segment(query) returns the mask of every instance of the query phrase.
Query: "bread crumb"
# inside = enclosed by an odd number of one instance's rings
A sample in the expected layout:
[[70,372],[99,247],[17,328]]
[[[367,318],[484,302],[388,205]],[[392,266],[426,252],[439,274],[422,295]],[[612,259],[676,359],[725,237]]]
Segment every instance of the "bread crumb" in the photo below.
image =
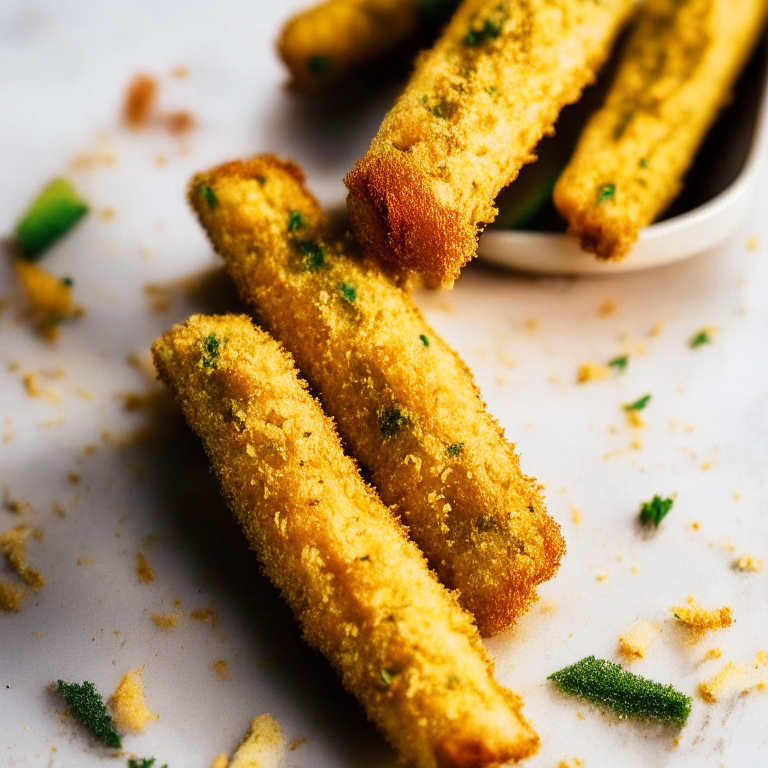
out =
[[52,274],[32,263],[23,259],[17,259],[15,263],[16,273],[32,309],[39,330],[46,340],[52,341],[57,338],[61,321],[65,319],[77,317],[83,313],[83,309],[74,303],[71,283]]
[[6,508],[11,512],[18,515],[24,515],[36,512],[35,511],[31,504],[27,501],[13,498],[10,493],[9,487],[5,486],[4,489],[4,503]]
[[158,628],[164,631],[170,631],[176,628],[178,624],[180,616],[179,612],[173,612],[165,614],[156,613],[152,613],[152,620]]
[[743,554],[732,563],[732,569],[744,572],[758,572],[762,570],[764,565],[763,561],[749,554]]
[[230,680],[230,674],[228,662],[226,659],[218,659],[213,662],[213,667],[218,677],[222,680]]
[[69,472],[67,475],[67,479],[73,484],[78,484],[81,480],[81,474],[74,472]]
[[185,66],[178,66],[173,69],[171,73],[173,77],[178,78],[185,78],[189,76],[189,69]]
[[225,753],[221,753],[210,765],[210,768],[227,768],[228,764],[228,760]]
[[219,617],[216,608],[212,606],[209,608],[201,608],[191,611],[190,617],[198,621],[209,622],[213,628],[219,623]]
[[604,571],[596,575],[596,577],[595,577],[597,581],[602,582],[608,579],[610,575],[608,571]]
[[584,766],[584,762],[578,758],[575,757],[571,758],[565,758],[558,764],[558,768],[580,768]]
[[686,606],[674,606],[670,609],[678,620],[694,631],[700,633],[729,627],[733,622],[732,611],[730,607],[726,606],[714,609],[706,609],[696,603],[690,596]]
[[157,93],[157,83],[155,79],[143,74],[138,74],[132,79],[125,96],[123,111],[123,119],[127,127],[133,130],[139,130],[145,127],[151,117],[155,104]]
[[652,327],[650,331],[650,337],[658,337],[662,332],[664,327],[663,323],[659,321],[655,323]]
[[587,362],[578,366],[577,379],[577,383],[585,383],[591,381],[598,381],[607,379],[610,375],[610,369],[606,366],[596,364],[591,362]]
[[61,517],[66,517],[67,510],[65,506],[59,503],[53,503],[53,509],[54,513]]
[[637,410],[625,410],[626,414],[629,425],[635,428],[644,428],[646,424],[640,415]]
[[248,735],[238,748],[230,763],[228,768],[278,768],[285,745],[285,740],[275,719],[270,714],[263,714],[252,721]]
[[140,552],[136,554],[136,566],[137,574],[140,583],[145,583],[143,584],[151,583],[155,578],[155,574],[153,570],[149,565],[143,553]]
[[688,526],[690,530],[696,531],[700,530],[700,523],[697,521],[691,521]]
[[33,631],[32,634],[36,639],[41,640],[43,637],[42,633],[38,633],[40,632]]
[[91,557],[86,555],[83,555],[77,558],[77,566],[87,566],[92,565],[94,561]]
[[113,715],[116,727],[120,731],[130,731],[142,732],[147,722],[156,716],[146,705],[143,685],[141,679],[144,667],[134,670],[129,670],[123,676],[108,703]]
[[740,689],[744,692],[750,688],[749,682],[750,678],[749,670],[746,666],[728,662],[718,674],[710,680],[699,683],[698,691],[701,697],[705,702],[710,704],[714,703],[724,694],[730,693]]
[[723,652],[721,648],[717,647],[713,647],[707,651],[704,658],[708,660],[711,659],[718,659],[722,657]]
[[0,611],[18,613],[21,609],[24,600],[28,593],[21,585],[4,580],[0,582]]
[[757,252],[760,248],[760,243],[759,239],[757,235],[753,235],[753,236],[749,238],[746,244],[747,250],[754,252]]
[[36,539],[42,535],[24,523],[7,530],[0,535],[0,552],[5,555],[11,568],[31,586],[36,589],[42,588],[46,582],[42,575],[27,564],[26,555],[26,544],[28,537],[32,534]]
[[303,745],[307,742],[307,737],[297,737],[292,739],[289,745],[289,750],[294,751],[298,748]]
[[582,510],[578,507],[572,504],[571,508],[572,520],[574,524],[578,525],[582,521],[583,515]]
[[144,292],[149,300],[151,309],[155,312],[160,313],[166,312],[170,309],[171,303],[171,289],[166,285],[153,283],[144,286]]
[[165,115],[164,122],[169,131],[175,136],[181,136],[187,133],[195,127],[195,120],[192,114],[187,111],[176,111]]
[[655,635],[659,632],[659,627],[648,622],[644,622],[632,628],[629,632],[620,635],[618,642],[620,652],[628,661],[632,661],[643,658],[652,645],[655,639]]
[[111,221],[115,218],[117,214],[115,209],[107,207],[101,211],[101,216],[104,221]]
[[603,302],[599,308],[598,313],[599,317],[603,318],[610,317],[616,314],[618,308],[616,302],[610,299]]

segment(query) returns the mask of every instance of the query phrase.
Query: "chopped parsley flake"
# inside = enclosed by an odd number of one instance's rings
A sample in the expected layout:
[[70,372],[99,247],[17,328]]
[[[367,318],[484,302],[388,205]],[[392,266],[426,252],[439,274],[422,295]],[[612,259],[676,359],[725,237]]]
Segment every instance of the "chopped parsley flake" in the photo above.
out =
[[263,186],[265,185],[267,180],[266,177],[262,176],[257,176],[256,179],[259,184],[259,185]]
[[453,687],[459,684],[459,678],[455,675],[451,674],[453,675],[449,675],[447,679],[447,683],[449,687]]
[[644,168],[645,169],[649,168],[649,162],[646,158],[642,158],[639,162],[640,167]]
[[325,248],[322,244],[314,242],[303,242],[298,244],[299,249],[304,258],[303,263],[303,268],[307,271],[313,272],[325,268],[326,264],[325,259],[326,252]]
[[293,232],[300,228],[304,226],[305,223],[302,214],[298,211],[295,210],[290,212],[288,223],[288,231]]
[[394,675],[395,673],[385,668],[381,668],[381,677],[384,684],[386,688],[390,687],[393,681]]
[[630,404],[625,405],[624,408],[627,411],[639,411],[645,409],[651,398],[651,394],[647,394]]
[[489,86],[486,90],[486,91],[491,97],[495,97],[498,93],[496,88],[492,86]]
[[34,261],[41,257],[44,251],[70,230],[89,211],[89,207],[66,179],[60,178],[52,182],[42,190],[17,224],[15,234],[21,255],[27,260]]
[[607,183],[609,184],[604,184],[599,187],[597,197],[597,202],[600,203],[610,200],[614,199],[616,187],[614,183]]
[[74,285],[74,281],[72,277],[66,276],[61,279],[62,284],[66,286],[67,287],[71,287]]
[[589,656],[574,664],[550,675],[547,679],[552,680],[560,691],[583,698],[592,703],[613,708],[620,715],[645,720],[655,720],[669,722],[679,727],[685,725],[691,709],[692,699],[672,687],[651,681],[622,669],[619,664]]
[[382,434],[385,438],[393,437],[403,429],[410,425],[410,420],[401,410],[399,406],[395,405],[387,408],[379,413],[379,427]]
[[59,679],[56,684],[58,689],[62,694],[72,714],[77,718],[92,732],[95,737],[110,747],[121,748],[121,739],[117,732],[113,721],[100,695],[95,689],[94,684],[85,680],[82,685],[75,683],[67,683]]
[[628,355],[624,355],[611,359],[608,363],[609,366],[615,368],[620,371],[624,371],[628,365]]
[[422,334],[419,337],[424,347],[428,347],[431,345],[430,344],[429,340],[426,335]]
[[340,291],[343,297],[348,303],[352,304],[355,302],[357,295],[356,287],[352,284],[347,282],[342,282],[340,285]]
[[712,339],[708,331],[706,330],[700,331],[691,338],[689,344],[691,348],[696,348],[707,343],[711,343]]
[[663,498],[655,494],[653,498],[650,502],[642,502],[640,513],[640,520],[645,524],[652,524],[657,528],[662,520],[669,512],[673,504],[673,498]]
[[308,58],[307,63],[308,68],[311,73],[319,77],[326,75],[330,71],[331,65],[331,61],[329,57],[324,55],[313,55]]
[[457,442],[447,446],[447,450],[448,456],[455,457],[463,450],[464,444],[463,442]]
[[[152,767],[156,761],[155,757],[150,758],[128,759],[128,768],[152,768]],[[161,768],[168,768],[168,764],[164,764]]]
[[199,189],[202,197],[206,202],[211,209],[218,207],[218,200],[213,190],[209,185],[205,184],[201,184]]
[[204,369],[216,369],[218,360],[220,353],[221,342],[214,332],[212,332],[202,340],[201,344],[203,351],[203,356],[202,360]]
[[469,47],[477,47],[482,45],[490,40],[498,38],[501,34],[506,16],[505,3],[500,3],[493,10],[489,16],[482,20],[479,20],[474,16],[470,22],[470,28],[464,39],[465,45]]

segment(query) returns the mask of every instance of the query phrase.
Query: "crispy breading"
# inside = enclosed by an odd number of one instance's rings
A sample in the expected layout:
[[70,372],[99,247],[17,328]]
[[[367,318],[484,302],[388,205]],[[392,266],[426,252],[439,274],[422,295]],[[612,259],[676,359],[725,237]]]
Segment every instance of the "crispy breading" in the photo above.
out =
[[205,317],[197,315],[168,332],[152,346],[160,376],[173,391],[190,426],[201,437],[228,502],[273,584],[278,587],[301,623],[306,641],[320,650],[337,670],[345,687],[354,694],[403,759],[421,768],[494,766],[530,755],[539,740],[520,715],[521,701],[493,679],[491,664],[469,615],[461,609],[453,595],[440,585],[397,519],[364,483],[351,459],[345,455],[333,426],[298,378],[292,360],[269,335],[253,327],[246,316]]
[[349,189],[348,206],[354,234],[369,253],[402,273],[419,272],[429,285],[451,286],[462,266],[475,255],[479,233],[498,213],[493,201],[501,188],[514,181],[522,165],[535,159],[534,149],[543,136],[551,133],[562,107],[577,100],[607,56],[615,36],[634,7],[635,0],[464,0],[434,48],[421,56],[405,92],[385,118],[366,155],[359,161],[344,181]]
[[408,294],[394,285],[374,263],[359,259],[350,242],[331,240],[326,217],[304,185],[300,168],[267,155],[228,164],[193,178],[189,198],[245,301],[252,305],[264,327],[285,345],[335,421],[349,451],[368,471],[385,504],[394,505],[443,584],[458,589],[463,605],[475,615],[482,634],[489,635],[507,627],[536,599],[535,586],[553,575],[565,550],[559,527],[547,514],[535,480],[522,475],[514,450],[484,406],[467,366],[424,320]]
[[642,228],[652,223],[679,193],[684,176],[700,144],[721,107],[727,102],[733,83],[758,38],[768,12],[767,0],[647,0],[621,59],[619,69],[603,107],[593,115],[581,135],[574,154],[555,187],[554,203],[569,223],[569,230],[580,239],[582,248],[604,259],[621,259],[630,251]]
[[278,45],[279,54],[293,75],[291,86],[299,91],[314,91],[337,82],[412,38],[423,25],[447,19],[459,0],[326,0],[292,17],[283,28]]

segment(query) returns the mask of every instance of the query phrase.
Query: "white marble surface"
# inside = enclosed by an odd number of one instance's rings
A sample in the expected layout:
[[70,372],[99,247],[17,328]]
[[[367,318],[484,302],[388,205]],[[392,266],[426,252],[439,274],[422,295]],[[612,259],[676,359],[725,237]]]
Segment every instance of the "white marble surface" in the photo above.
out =
[[[29,546],[30,560],[49,581],[16,615],[0,615],[0,764],[11,767],[121,764],[60,715],[64,705],[46,689],[53,679],[91,680],[107,695],[125,670],[142,665],[149,704],[160,716],[143,734],[125,737],[126,755],[154,756],[171,767],[202,766],[236,745],[254,716],[268,710],[290,739],[306,737],[286,758],[286,767],[394,767],[394,755],[338,684],[324,660],[303,646],[289,613],[263,578],[223,505],[199,447],[176,418],[165,419],[162,441],[126,448],[114,444],[154,417],[125,411],[118,394],[150,386],[125,357],[144,353],[158,333],[193,312],[234,306],[227,290],[206,298],[172,288],[168,310],[155,312],[143,287],[202,273],[219,265],[183,201],[184,184],[193,171],[228,158],[270,150],[304,163],[311,185],[327,204],[343,199],[342,175],[364,150],[387,105],[387,93],[348,109],[321,110],[301,105],[281,88],[285,76],[271,48],[280,23],[302,0],[209,3],[162,0],[115,3],[6,0],[0,7],[0,235],[6,236],[29,199],[49,178],[66,173],[92,204],[94,213],[44,259],[47,269],[75,278],[75,293],[87,314],[66,326],[57,345],[45,344],[20,318],[18,288],[6,258],[0,262],[0,296],[10,299],[0,318],[0,484],[35,508],[24,518],[45,535]],[[747,225],[726,249],[648,273],[576,280],[527,277],[472,264],[450,293],[418,295],[427,317],[471,365],[490,409],[518,445],[524,469],[545,484],[550,511],[563,526],[569,552],[557,577],[541,589],[541,600],[516,628],[488,641],[500,680],[523,696],[526,713],[542,737],[541,751],[526,765],[542,768],[579,757],[586,766],[763,766],[768,742],[768,692],[734,693],[709,706],[695,692],[728,661],[749,664],[768,643],[768,571],[738,574],[730,565],[743,552],[768,560],[768,265],[768,188],[764,182]],[[689,725],[681,732],[618,720],[552,689],[545,676],[588,654],[617,660],[617,637],[643,619],[664,629],[636,672],[675,685],[695,698]],[[162,108],[192,110],[199,127],[182,143],[156,128],[136,136],[120,128],[119,109],[125,84],[137,70],[158,76]],[[707,606],[731,605],[735,625],[690,646],[667,610],[692,595]],[[645,535],[636,523],[639,503],[657,494],[677,494],[673,510],[655,535]],[[586,361],[603,362],[626,351],[630,356],[629,370],[606,381],[576,385],[576,367]],[[621,404],[652,393],[642,431],[628,427]],[[153,612],[170,612],[180,598],[182,618],[175,631],[161,632],[150,619]],[[72,171],[75,156],[113,153],[118,162]],[[157,577],[150,585],[137,584],[134,556],[143,550]],[[21,378],[31,371],[54,397],[28,398]],[[214,604],[221,619],[216,627],[192,620],[189,611]],[[706,325],[718,328],[712,344],[690,350],[689,338]],[[220,680],[212,667],[217,658],[229,661],[230,680]],[[2,508],[0,530],[23,521]],[[724,649],[721,660],[703,660],[713,645]],[[184,80],[170,76],[179,64],[190,69]],[[572,504],[583,510],[582,523],[573,523]],[[65,518],[53,513],[54,502],[67,506]],[[117,211],[112,222],[101,217],[105,207]]]

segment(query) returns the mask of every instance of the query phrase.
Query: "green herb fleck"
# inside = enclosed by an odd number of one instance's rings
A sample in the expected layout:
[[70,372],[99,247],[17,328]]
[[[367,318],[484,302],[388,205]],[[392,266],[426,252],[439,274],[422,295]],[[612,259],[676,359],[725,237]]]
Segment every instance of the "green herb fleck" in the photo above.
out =
[[464,444],[463,442],[457,442],[447,446],[447,450],[448,456],[455,457],[463,450]]
[[491,97],[495,97],[496,96],[498,92],[496,88],[492,86],[489,86],[486,90],[486,91]]
[[48,247],[65,234],[89,211],[89,206],[77,193],[68,181],[60,178],[55,180],[45,187],[33,202],[16,226],[16,239],[22,256],[31,261],[37,260]]
[[326,264],[325,260],[326,252],[325,247],[320,243],[308,241],[297,244],[304,258],[303,263],[303,268],[307,271],[314,272],[319,270],[325,268]]
[[454,676],[453,674],[448,676],[447,681],[448,687],[452,688],[459,684],[459,679],[455,674]]
[[639,162],[640,167],[644,168],[645,169],[649,168],[649,162],[646,158],[642,158]]
[[435,105],[431,108],[431,112],[435,117],[447,119],[451,118],[456,112],[456,105],[448,101],[445,96],[441,96]]
[[302,215],[299,211],[295,211],[295,210],[290,212],[288,223],[288,231],[293,232],[300,228],[304,226],[305,223]]
[[707,343],[711,343],[712,339],[708,331],[706,330],[702,330],[695,334],[690,340],[689,344],[691,348],[696,348]]
[[[152,767],[156,761],[155,757],[150,758],[128,759],[128,768],[152,768]],[[168,764],[164,764],[161,768],[168,768]]]
[[72,714],[80,720],[93,734],[97,738],[110,747],[121,748],[121,739],[115,729],[114,723],[101,697],[91,682],[85,681],[81,685],[76,683],[66,683],[59,679],[56,684],[58,689],[62,694]]
[[74,285],[74,281],[72,277],[66,276],[61,279],[62,284],[67,287],[71,287]]
[[356,287],[352,284],[347,282],[342,282],[340,285],[340,289],[342,296],[348,303],[352,304],[355,302],[357,295]]
[[267,180],[266,177],[262,176],[257,176],[256,179],[260,186],[264,186],[265,185]]
[[624,371],[628,365],[628,355],[624,355],[611,359],[608,363],[609,366],[615,368],[620,371]]
[[402,430],[410,425],[410,420],[407,415],[403,413],[399,406],[395,405],[385,409],[379,413],[379,427],[382,434],[386,439],[394,436]]
[[427,336],[423,334],[422,333],[419,337],[424,347],[428,347],[431,345]]
[[204,369],[217,369],[218,360],[220,353],[221,342],[214,332],[212,332],[202,340],[201,344],[203,351],[203,356],[202,360]]
[[381,677],[384,684],[388,689],[391,686],[395,673],[385,668],[381,668]]
[[651,394],[647,394],[630,404],[626,404],[623,408],[627,411],[639,411],[645,409],[651,398]]
[[491,15],[482,20],[478,23],[477,17],[473,17],[470,22],[470,27],[468,32],[464,39],[465,45],[469,47],[475,47],[483,45],[490,40],[498,38],[502,31],[504,22],[507,16],[504,2],[499,4],[493,10]]
[[652,524],[657,528],[664,517],[668,514],[672,507],[673,503],[673,498],[663,498],[655,494],[653,498],[650,502],[642,502],[640,513],[640,519],[643,524]]
[[219,202],[213,190],[209,185],[205,184],[201,184],[199,188],[200,194],[207,204],[211,209],[218,207]]
[[597,202],[600,203],[610,200],[614,199],[615,193],[615,184],[611,183],[607,183],[609,184],[604,184],[599,187],[597,197]]
[[677,691],[670,685],[662,685],[626,671],[618,664],[590,656],[549,676],[560,691],[583,698],[592,703],[610,707],[623,716],[669,722],[681,728],[685,725],[691,709],[692,699]]
[[330,71],[331,65],[331,61],[329,57],[324,55],[313,55],[308,58],[307,63],[308,68],[311,73],[319,77],[326,75]]

